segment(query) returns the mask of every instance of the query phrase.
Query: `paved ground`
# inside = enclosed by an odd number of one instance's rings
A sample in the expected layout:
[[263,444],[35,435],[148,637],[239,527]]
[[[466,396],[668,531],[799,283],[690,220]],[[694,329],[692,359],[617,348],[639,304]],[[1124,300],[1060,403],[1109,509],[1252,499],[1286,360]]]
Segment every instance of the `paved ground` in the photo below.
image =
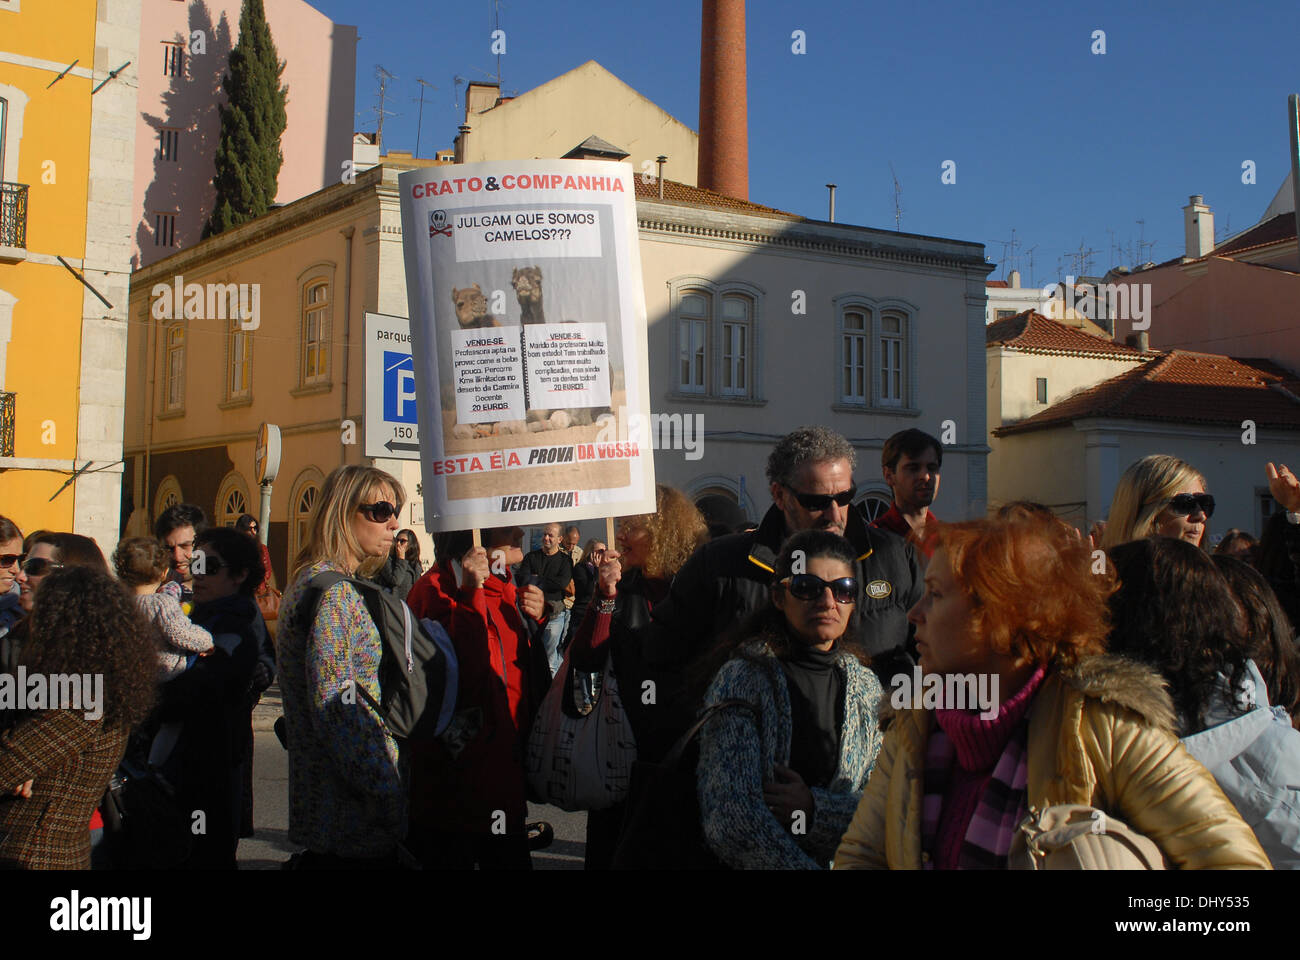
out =
[[[283,713],[278,687],[273,686],[264,695],[254,714],[255,751],[254,770],[255,836],[239,841],[238,858],[241,869],[275,869],[298,848],[287,841],[287,755],[273,731],[274,720]],[[552,807],[529,804],[529,819],[549,821],[555,829],[555,841],[548,849],[534,853],[533,860],[535,869],[581,869],[583,860],[586,814],[570,813]]]

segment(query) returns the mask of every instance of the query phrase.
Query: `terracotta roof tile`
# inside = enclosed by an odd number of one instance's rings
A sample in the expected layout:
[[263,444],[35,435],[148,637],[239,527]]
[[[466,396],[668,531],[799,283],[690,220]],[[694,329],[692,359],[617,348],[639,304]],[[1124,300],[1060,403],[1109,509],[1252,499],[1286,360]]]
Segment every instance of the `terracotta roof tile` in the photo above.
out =
[[1001,288],[1009,288],[1009,285],[1007,281],[997,280],[988,280],[986,283],[986,287]]
[[1215,248],[1209,256],[1222,256],[1272,244],[1293,240],[1296,236],[1295,216],[1288,212],[1277,216],[1256,226]]
[[[742,212],[804,220],[797,215],[713,191],[684,184],[665,178],[663,200],[672,202],[736,210]],[[638,174],[633,177],[635,185],[635,194],[638,199],[659,200],[659,183],[655,177],[644,178]]]
[[1000,345],[1030,352],[1084,356],[1101,356],[1140,359],[1147,355],[1136,349],[1087,333],[1080,329],[1056,321],[1031,310],[996,321],[986,327],[986,345]]
[[1287,384],[1294,384],[1298,375],[1269,361],[1249,360],[1175,349],[1154,362],[1146,363],[1063,400],[1029,418],[994,431],[995,437],[1053,427],[1089,417],[1206,424],[1240,427],[1243,420],[1252,419],[1256,425],[1300,430],[1300,400]]

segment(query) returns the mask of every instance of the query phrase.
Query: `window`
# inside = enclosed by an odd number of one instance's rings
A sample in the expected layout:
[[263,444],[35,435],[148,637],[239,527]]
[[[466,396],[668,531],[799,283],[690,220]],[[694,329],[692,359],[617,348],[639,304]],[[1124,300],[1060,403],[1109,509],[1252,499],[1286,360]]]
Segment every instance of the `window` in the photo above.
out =
[[1267,488],[1256,488],[1255,492],[1257,527],[1254,532],[1257,537],[1263,535],[1270,517],[1281,509]]
[[887,492],[869,491],[859,500],[857,505],[868,523],[872,523],[882,515],[889,511],[892,505],[892,493]]
[[720,394],[728,396],[747,396],[749,392],[749,349],[752,312],[749,299],[738,295],[727,295],[722,298],[722,346]]
[[319,490],[324,478],[320,471],[313,467],[308,467],[299,477],[293,486],[290,501],[290,549],[289,558],[291,564],[309,539],[311,518],[318,496]]
[[329,381],[329,334],[330,308],[328,283],[313,283],[305,293],[302,327],[301,381],[303,385],[313,384]]
[[680,391],[686,393],[705,393],[707,389],[707,334],[710,316],[710,298],[701,292],[692,292],[682,295],[679,311],[679,333],[680,367],[678,385]]
[[159,156],[162,161],[176,162],[178,158],[179,137],[180,129],[163,127],[159,131]]
[[185,329],[182,323],[175,322],[165,327],[164,340],[164,374],[165,378],[164,397],[164,409],[168,411],[182,409],[184,404]]
[[159,484],[155,496],[153,518],[155,522],[167,509],[183,501],[181,489],[178,481],[174,475],[167,475]]
[[842,359],[841,402],[865,404],[868,400],[867,355],[869,316],[863,309],[851,309],[844,312],[841,319],[842,334],[841,353]]
[[233,527],[241,514],[248,513],[249,494],[246,482],[238,471],[232,470],[223,479],[218,491],[215,506],[216,525]]
[[1043,404],[1047,404],[1047,378],[1036,378],[1036,398],[1038,403]]
[[997,309],[995,313],[995,320],[1002,320],[1016,315],[1017,311],[1014,309],[1008,309],[1004,308],[1002,309]]
[[880,386],[879,403],[883,406],[902,406],[905,394],[904,371],[904,319],[896,314],[887,314],[882,316],[879,343],[880,369]]
[[676,320],[673,327],[672,360],[675,369],[674,392],[680,395],[708,396],[721,399],[751,400],[761,398],[761,357],[757,332],[757,321],[762,290],[738,280],[718,285],[702,278],[683,278],[669,282]]
[[176,215],[172,213],[155,213],[154,226],[154,239],[156,247],[174,247],[175,235],[175,223]]
[[183,76],[184,44],[177,42],[162,42],[163,52],[163,76]]
[[230,320],[228,340],[228,365],[227,400],[247,398],[251,391],[251,363],[252,341],[251,331],[244,329],[237,310]]
[[828,373],[834,377],[836,408],[916,414],[914,328],[915,307],[903,300],[878,300],[858,291],[835,295],[832,300],[837,319],[835,366]]

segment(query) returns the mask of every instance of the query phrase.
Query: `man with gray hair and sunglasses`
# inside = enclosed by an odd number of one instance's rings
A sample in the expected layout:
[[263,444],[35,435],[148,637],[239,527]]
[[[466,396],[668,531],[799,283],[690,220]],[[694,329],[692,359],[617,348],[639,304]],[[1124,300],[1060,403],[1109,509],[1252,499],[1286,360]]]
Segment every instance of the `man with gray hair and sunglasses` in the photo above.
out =
[[768,603],[775,562],[781,546],[790,535],[805,530],[824,530],[847,538],[857,554],[855,574],[862,642],[872,657],[872,665],[887,690],[894,673],[910,673],[914,662],[907,650],[910,633],[907,612],[924,593],[924,574],[915,549],[890,531],[871,529],[854,506],[856,451],[844,437],[822,426],[803,426],[783,437],[769,455],[767,471],[773,503],[756,530],[720,537],[699,548],[676,575],[668,598],[653,607],[651,624],[640,632],[640,655],[661,674],[656,702],[662,704],[663,736],[689,725],[692,705],[685,694],[685,666],[703,654],[728,629]]

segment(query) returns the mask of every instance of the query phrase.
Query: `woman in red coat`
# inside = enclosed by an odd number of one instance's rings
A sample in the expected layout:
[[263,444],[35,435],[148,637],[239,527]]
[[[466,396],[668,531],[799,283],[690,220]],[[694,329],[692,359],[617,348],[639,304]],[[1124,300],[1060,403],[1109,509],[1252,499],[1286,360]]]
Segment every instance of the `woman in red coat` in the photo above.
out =
[[483,530],[484,547],[473,547],[468,531],[439,535],[435,546],[438,563],[415,584],[407,600],[416,616],[436,620],[448,631],[457,654],[459,674],[456,726],[460,734],[432,744],[411,744],[411,788],[409,848],[430,869],[531,869],[525,824],[526,802],[523,760],[529,726],[551,680],[539,631],[545,616],[545,600],[538,586],[515,587],[508,568],[522,560],[522,528]]

